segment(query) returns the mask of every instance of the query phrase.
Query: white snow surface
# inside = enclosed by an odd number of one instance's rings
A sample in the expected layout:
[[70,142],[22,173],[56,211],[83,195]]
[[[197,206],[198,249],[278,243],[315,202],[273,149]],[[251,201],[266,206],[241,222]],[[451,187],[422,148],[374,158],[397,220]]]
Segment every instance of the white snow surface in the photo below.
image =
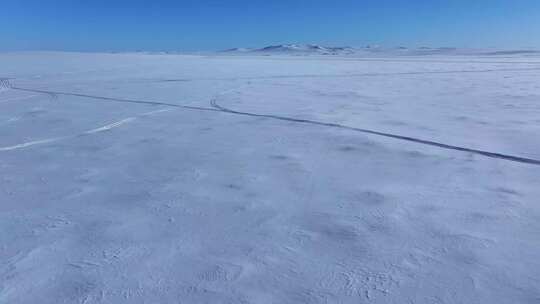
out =
[[[34,52],[0,53],[0,303],[281,303],[540,303],[540,166],[535,161],[540,160],[540,57],[527,52],[504,52],[482,55],[388,56],[381,58],[334,56],[232,56],[217,54],[208,56]],[[471,150],[498,153],[484,156]],[[417,140],[441,143],[448,146],[431,145]]]

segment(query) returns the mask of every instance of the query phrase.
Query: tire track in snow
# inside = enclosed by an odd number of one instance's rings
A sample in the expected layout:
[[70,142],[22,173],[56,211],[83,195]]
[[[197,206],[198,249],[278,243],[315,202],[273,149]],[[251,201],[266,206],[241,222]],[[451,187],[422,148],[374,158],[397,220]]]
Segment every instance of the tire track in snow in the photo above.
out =
[[[16,89],[11,82],[12,79],[15,79],[13,78],[0,78],[0,92],[3,91],[11,89]],[[53,100],[57,100],[58,98],[57,94],[53,92],[38,92],[41,93],[45,94],[48,96]],[[26,98],[14,98],[12,99],[0,101],[0,103],[10,101],[18,100],[23,99],[28,99]],[[37,95],[33,95],[29,97],[27,98],[30,98],[35,96]]]
[[140,114],[136,116],[126,118],[94,129],[92,129],[76,135],[59,137],[52,138],[33,141],[5,147],[0,147],[0,152],[16,150],[33,146],[46,144],[79,137],[87,135],[90,135],[111,130],[112,129],[134,121],[140,118],[145,117],[164,112],[171,111],[171,109],[161,109],[153,111]]
[[336,123],[329,123],[305,119],[301,119],[283,116],[268,114],[259,114],[255,113],[238,111],[226,108],[218,104],[216,98],[211,100],[211,105],[216,109],[223,112],[239,115],[257,117],[267,118],[284,121],[322,126],[343,129],[368,134],[416,143],[445,149],[471,153],[487,157],[528,164],[536,165],[540,165],[540,160],[522,157],[500,153],[481,150],[458,146],[418,138],[366,129],[348,126]]
[[63,92],[40,90],[16,87],[12,87],[12,89],[47,94],[54,93],[52,94],[91,98],[94,99],[108,101],[140,104],[157,105],[179,108],[190,110],[205,111],[225,113],[236,115],[266,118],[303,124],[317,125],[319,126],[337,128],[362,133],[384,137],[426,145],[445,149],[471,153],[482,156],[492,158],[533,165],[540,165],[540,160],[529,158],[494,152],[452,145],[434,141],[397,134],[387,133],[369,129],[353,127],[335,123],[331,123],[269,114],[262,114],[239,111],[226,108],[218,104],[217,99],[213,98],[210,102],[212,108],[193,106],[189,106],[163,102],[142,100],[115,98],[92,95],[76,93]]
[[49,95],[50,94],[58,95],[71,96],[101,100],[106,101],[129,103],[142,104],[158,106],[164,106],[180,108],[188,109],[192,110],[211,111],[219,111],[212,108],[201,107],[195,106],[189,106],[171,103],[155,101],[140,100],[134,99],[117,98],[92,95],[77,93],[64,92],[33,89],[17,87],[12,87],[12,89],[22,91],[32,92],[45,94]]

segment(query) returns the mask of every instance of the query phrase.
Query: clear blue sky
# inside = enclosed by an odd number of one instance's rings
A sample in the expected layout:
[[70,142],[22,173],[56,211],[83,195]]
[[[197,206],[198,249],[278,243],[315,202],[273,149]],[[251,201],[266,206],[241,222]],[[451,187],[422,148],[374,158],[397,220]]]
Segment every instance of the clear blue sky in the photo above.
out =
[[221,0],[146,0],[4,0],[0,6],[0,50],[76,50],[89,51],[112,50],[214,50],[240,46],[253,47],[282,43],[316,43],[334,45],[362,46],[367,44],[418,46],[492,47],[512,48],[531,47],[540,48],[540,0]]

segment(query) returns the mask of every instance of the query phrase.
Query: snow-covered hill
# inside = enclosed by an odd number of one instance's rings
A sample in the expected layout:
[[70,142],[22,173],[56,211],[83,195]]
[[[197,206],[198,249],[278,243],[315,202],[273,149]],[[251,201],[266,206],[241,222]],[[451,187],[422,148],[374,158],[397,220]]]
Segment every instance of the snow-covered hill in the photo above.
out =
[[505,50],[495,49],[475,49],[448,47],[422,47],[410,48],[402,46],[396,47],[367,46],[363,47],[349,47],[323,46],[315,44],[280,44],[257,48],[234,48],[221,51],[221,53],[232,54],[273,55],[337,55],[360,56],[415,56],[438,55],[476,55],[493,56],[516,55],[529,56],[540,55],[540,51],[532,49]]
[[261,48],[235,48],[223,51],[229,53],[243,53],[266,54],[317,54],[322,55],[351,54],[355,52],[354,48],[348,47],[329,47],[313,44],[281,44],[279,45],[274,45],[268,46]]

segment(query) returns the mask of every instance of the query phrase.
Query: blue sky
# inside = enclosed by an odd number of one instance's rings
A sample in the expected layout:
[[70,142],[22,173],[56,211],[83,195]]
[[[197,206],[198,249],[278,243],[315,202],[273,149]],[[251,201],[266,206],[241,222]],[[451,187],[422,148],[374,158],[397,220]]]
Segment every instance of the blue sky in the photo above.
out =
[[283,43],[311,43],[358,46],[373,44],[388,46],[438,46],[514,48],[533,47],[540,48],[540,0],[315,0],[179,0],[175,1],[169,0],[88,0],[5,0],[0,7],[0,50],[79,50],[83,51],[162,50],[216,50],[240,46],[245,47],[255,47]]

